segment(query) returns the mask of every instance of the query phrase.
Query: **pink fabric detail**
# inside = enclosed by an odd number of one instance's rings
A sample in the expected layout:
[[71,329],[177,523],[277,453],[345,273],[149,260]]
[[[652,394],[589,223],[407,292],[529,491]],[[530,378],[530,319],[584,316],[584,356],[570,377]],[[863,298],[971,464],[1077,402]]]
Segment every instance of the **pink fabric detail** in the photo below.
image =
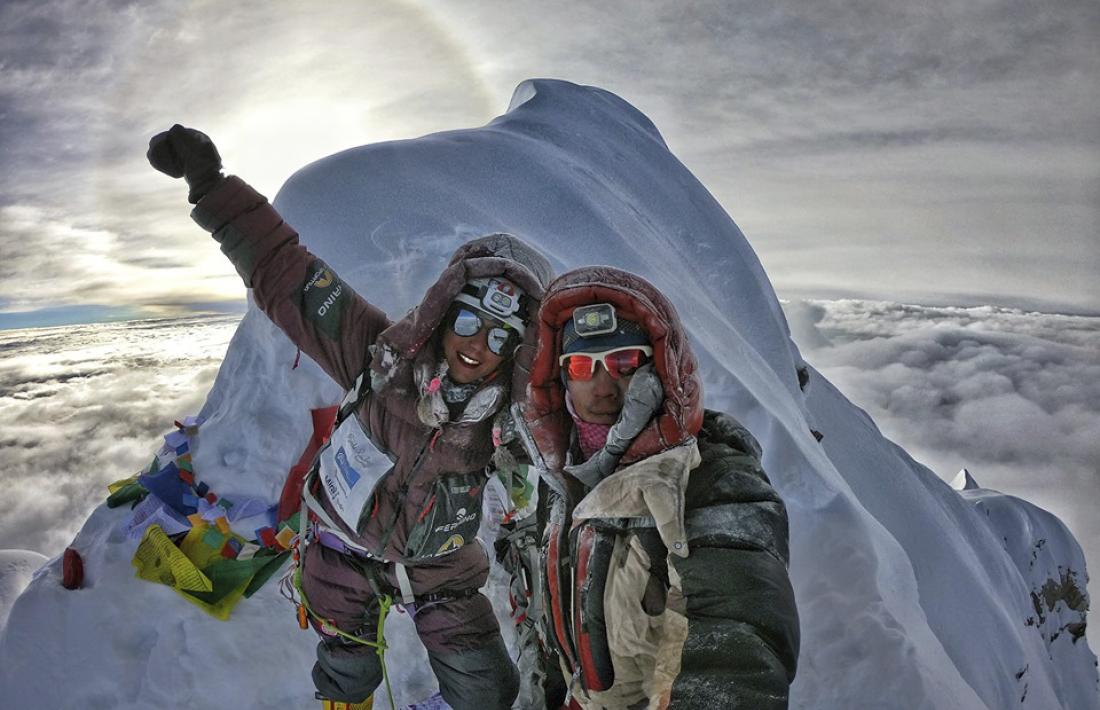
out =
[[427,389],[428,393],[433,393],[439,390],[441,386],[441,377],[434,377],[429,383]]
[[566,408],[575,425],[578,436],[578,442],[585,461],[606,444],[607,437],[612,425],[598,424],[584,421],[578,416],[573,405],[570,393],[566,389],[565,398]]
[[607,438],[612,425],[586,422],[574,416],[574,421],[577,428],[578,442],[585,460],[589,458],[606,444]]

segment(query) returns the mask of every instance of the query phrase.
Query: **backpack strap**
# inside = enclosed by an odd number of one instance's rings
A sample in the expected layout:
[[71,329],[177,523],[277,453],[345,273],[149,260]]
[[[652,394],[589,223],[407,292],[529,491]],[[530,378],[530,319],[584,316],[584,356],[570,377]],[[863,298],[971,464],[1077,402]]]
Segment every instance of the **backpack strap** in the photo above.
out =
[[346,419],[357,411],[359,407],[371,391],[371,382],[367,370],[362,370],[356,379],[351,389],[348,390],[340,406],[333,429],[333,431],[343,423]]
[[[312,494],[310,490],[318,472],[321,453],[330,444],[327,440],[324,445],[318,450],[311,463],[302,488],[302,509],[306,514],[302,516],[303,530],[305,529],[304,521],[311,515],[352,551],[372,556],[368,551],[356,544],[346,535],[342,533],[340,527],[326,512],[320,503]],[[371,382],[368,372],[365,368],[360,373],[340,404],[332,431],[336,430],[339,426],[356,412],[371,391]]]

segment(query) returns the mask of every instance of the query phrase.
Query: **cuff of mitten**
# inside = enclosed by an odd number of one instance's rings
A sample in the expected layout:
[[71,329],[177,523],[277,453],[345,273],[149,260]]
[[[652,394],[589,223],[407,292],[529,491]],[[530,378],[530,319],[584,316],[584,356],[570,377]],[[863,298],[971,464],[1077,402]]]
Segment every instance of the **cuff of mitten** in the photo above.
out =
[[237,176],[229,176],[224,178],[199,201],[191,213],[192,219],[201,227],[217,237],[217,232],[237,216],[267,201],[265,197],[257,192]]

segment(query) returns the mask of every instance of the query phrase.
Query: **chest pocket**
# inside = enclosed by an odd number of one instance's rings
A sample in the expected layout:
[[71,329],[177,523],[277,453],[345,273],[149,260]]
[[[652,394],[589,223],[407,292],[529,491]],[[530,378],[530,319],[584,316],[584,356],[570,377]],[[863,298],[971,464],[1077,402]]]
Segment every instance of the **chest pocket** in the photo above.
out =
[[319,455],[319,478],[329,501],[341,519],[349,529],[358,532],[360,518],[378,483],[392,468],[393,463],[389,456],[368,437],[354,411],[354,407],[362,398],[356,384],[341,407],[342,420]]
[[480,526],[485,477],[481,472],[460,474],[449,474],[442,476],[436,481],[431,494],[420,511],[409,533],[405,559],[412,560],[440,557],[454,552],[475,539]]

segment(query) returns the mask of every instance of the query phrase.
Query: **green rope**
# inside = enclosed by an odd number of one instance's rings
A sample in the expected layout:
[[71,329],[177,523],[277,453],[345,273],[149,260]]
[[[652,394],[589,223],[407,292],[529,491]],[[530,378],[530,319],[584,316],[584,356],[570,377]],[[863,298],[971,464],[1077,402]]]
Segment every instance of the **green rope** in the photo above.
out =
[[392,598],[388,595],[382,595],[379,599],[380,610],[379,613],[379,620],[377,628],[376,649],[382,666],[383,676],[391,706],[394,710],[396,707],[385,660],[385,655],[386,645],[383,632],[384,628],[384,620],[388,613],[393,603]]
[[299,564],[293,578],[294,586],[298,592],[303,606],[309,615],[315,619],[325,631],[353,643],[373,647],[378,655],[382,669],[384,681],[391,708],[397,708],[385,660],[385,653],[387,646],[384,636],[384,626],[385,620],[393,604],[392,596],[385,594],[379,595],[379,616],[376,633],[376,641],[371,641],[344,631],[337,627],[329,620],[316,613],[310,604],[301,584],[301,564]]

